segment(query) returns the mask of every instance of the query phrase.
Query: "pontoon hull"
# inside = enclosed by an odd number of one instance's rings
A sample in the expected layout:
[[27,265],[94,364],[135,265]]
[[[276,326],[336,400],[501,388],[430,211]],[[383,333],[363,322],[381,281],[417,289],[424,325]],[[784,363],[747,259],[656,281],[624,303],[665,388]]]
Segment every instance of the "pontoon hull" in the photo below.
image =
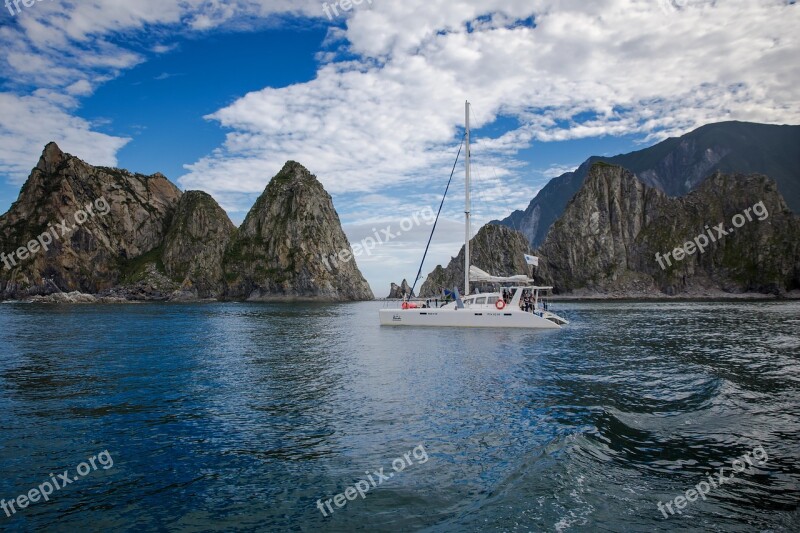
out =
[[507,310],[499,311],[459,309],[442,309],[431,308],[427,309],[381,309],[379,313],[381,326],[451,327],[494,328],[561,329],[561,326],[549,320],[532,313],[521,311],[516,312]]

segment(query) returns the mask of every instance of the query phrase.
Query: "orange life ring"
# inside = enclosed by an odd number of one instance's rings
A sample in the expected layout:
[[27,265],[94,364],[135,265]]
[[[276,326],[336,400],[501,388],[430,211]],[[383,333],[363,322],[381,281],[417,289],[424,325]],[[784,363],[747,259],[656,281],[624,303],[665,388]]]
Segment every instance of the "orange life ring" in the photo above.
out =
[[504,300],[500,299],[499,298],[495,304],[495,305],[498,310],[502,310],[505,308],[506,304]]
[[403,302],[401,306],[402,310],[403,308],[404,310],[409,308],[409,303],[407,302]]

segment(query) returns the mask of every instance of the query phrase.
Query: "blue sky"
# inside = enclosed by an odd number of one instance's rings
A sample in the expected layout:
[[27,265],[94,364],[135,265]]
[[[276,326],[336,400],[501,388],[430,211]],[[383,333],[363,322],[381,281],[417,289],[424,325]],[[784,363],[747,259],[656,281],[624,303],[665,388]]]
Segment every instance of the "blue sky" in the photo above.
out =
[[[711,122],[734,119],[773,123],[798,123],[797,27],[798,7],[785,0],[601,0],[597,2],[526,0],[364,2],[330,20],[317,0],[205,0],[121,2],[97,0],[71,2],[52,0],[0,15],[0,176],[0,211],[7,210],[46,142],[54,139],[63,149],[91,163],[120,167],[146,174],[162,172],[183,189],[203,189],[214,196],[238,225],[259,193],[287,159],[298,160],[318,176],[332,196],[352,243],[425,208],[437,208],[462,132],[464,99],[473,101],[476,225],[524,207],[547,180],[595,155],[610,155],[636,150]],[[378,296],[386,295],[389,283],[414,276],[429,227],[422,225],[357,261]],[[461,168],[424,273],[456,254],[462,243],[463,173]]]
[[93,122],[108,122],[100,131],[115,135],[129,137],[133,140],[118,152],[119,165],[147,174],[159,171],[175,179],[186,173],[183,166],[202,157],[224,141],[224,131],[202,117],[232,103],[244,94],[267,87],[283,87],[313,79],[317,66],[315,55],[326,35],[326,30],[319,25],[286,30],[279,28],[242,32],[223,32],[175,40],[174,49],[137,66],[101,87],[82,104],[81,115]]

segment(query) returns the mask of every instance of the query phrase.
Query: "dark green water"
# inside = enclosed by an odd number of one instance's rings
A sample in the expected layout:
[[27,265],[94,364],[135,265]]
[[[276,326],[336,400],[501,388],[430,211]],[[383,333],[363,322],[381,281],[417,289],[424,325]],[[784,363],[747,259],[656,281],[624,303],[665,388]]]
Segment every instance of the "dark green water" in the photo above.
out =
[[[800,303],[578,303],[562,305],[574,324],[556,332],[379,328],[376,303],[305,306],[225,304],[185,305],[69,306],[0,305],[0,497],[10,501],[65,471],[79,479],[8,517],[0,510],[0,529],[12,531],[799,531],[800,525]],[[656,504],[672,501],[723,467],[727,477],[733,461],[758,447],[762,460],[666,519]],[[325,517],[316,505],[371,476],[377,484]],[[74,476],[79,464],[107,449],[114,465]],[[378,484],[380,468],[388,479]]]

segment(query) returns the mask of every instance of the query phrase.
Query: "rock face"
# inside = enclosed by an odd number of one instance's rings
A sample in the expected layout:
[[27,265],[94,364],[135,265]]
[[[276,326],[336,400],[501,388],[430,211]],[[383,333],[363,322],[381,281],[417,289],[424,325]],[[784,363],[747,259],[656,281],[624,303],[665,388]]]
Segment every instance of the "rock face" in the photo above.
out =
[[225,278],[222,266],[225,250],[237,230],[225,212],[210,195],[199,191],[188,191],[182,197],[179,203],[171,226],[166,236],[163,249],[162,260],[167,275],[175,281],[180,281],[184,292],[198,298],[217,298],[225,292]]
[[[800,288],[800,217],[792,214],[773,181],[765,176],[712,174],[694,191],[683,198],[670,198],[662,192],[641,182],[634,174],[620,167],[599,163],[592,167],[584,185],[552,228],[540,250],[542,281],[553,284],[558,292],[649,294],[696,294],[704,291],[782,293]],[[694,252],[680,260],[675,259],[676,246],[692,251],[691,241],[694,245]],[[721,223],[725,236],[713,228]],[[699,253],[697,245],[703,245],[704,253]]]
[[775,180],[779,190],[794,213],[800,212],[800,126],[784,126],[736,122],[725,122],[704,126],[679,138],[671,138],[644,150],[613,157],[591,157],[573,172],[566,173],[550,181],[531,202],[526,210],[515,212],[499,223],[523,232],[534,247],[541,245],[553,223],[560,217],[569,201],[580,189],[593,164],[602,161],[629,169],[644,183],[671,196],[681,197],[696,189],[708,176],[718,172],[729,173],[764,174]]
[[[53,142],[47,146],[16,201],[0,221],[0,300],[43,296],[55,302],[220,298],[261,300],[278,299],[349,300],[374,299],[371,291],[356,265],[330,198],[316,178],[300,165],[291,161],[271,182],[238,231],[213,198],[197,190],[183,194],[161,174],[145,176],[118,169],[94,167],[62,151]],[[76,294],[98,295],[101,299],[81,298]]]
[[[132,260],[160,246],[182,193],[162,175],[144,176],[117,169],[94,167],[73,156],[63,153],[54,142],[46,146],[40,159],[21,191],[18,199],[0,220],[0,250],[6,258],[0,272],[0,299],[18,298],[64,291],[96,293],[120,283]],[[18,250],[41,237],[38,251],[25,259],[20,260]]]
[[390,291],[388,299],[403,299],[407,295],[411,298],[415,297],[411,287],[405,278],[400,285],[393,283],[391,285]]
[[331,198],[316,178],[308,170],[298,163],[290,161],[271,181],[248,214],[226,251],[223,266],[226,277],[226,297],[234,299],[261,300],[306,299],[340,301],[373,300],[374,296],[350,254],[351,247],[343,231]]
[[[524,235],[507,227],[488,223],[470,240],[471,264],[495,276],[531,275],[531,271],[525,260],[524,255],[533,253]],[[420,297],[427,298],[440,296],[443,289],[451,289],[456,286],[463,295],[464,287],[464,247],[462,246],[458,256],[452,259],[445,269],[440,264],[428,275],[420,290]],[[492,290],[492,285],[484,284],[472,284],[473,290],[477,288],[484,292]]]

